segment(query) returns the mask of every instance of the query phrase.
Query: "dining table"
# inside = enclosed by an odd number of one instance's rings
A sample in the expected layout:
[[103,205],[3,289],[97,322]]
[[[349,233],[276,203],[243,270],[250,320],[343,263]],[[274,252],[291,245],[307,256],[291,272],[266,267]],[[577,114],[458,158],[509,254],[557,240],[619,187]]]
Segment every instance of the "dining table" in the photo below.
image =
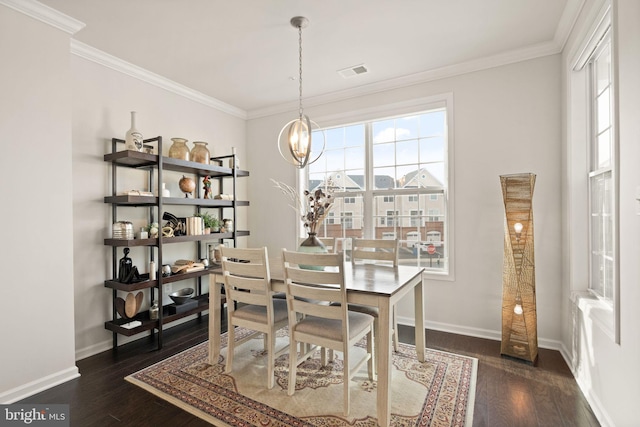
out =
[[[390,419],[391,397],[389,392],[391,380],[392,322],[393,306],[413,290],[415,325],[415,348],[418,361],[424,362],[426,341],[424,323],[423,284],[422,277],[424,267],[400,265],[395,267],[386,265],[369,263],[353,264],[347,261],[344,266],[345,282],[348,303],[377,307],[379,327],[375,338],[379,351],[375,355],[377,370],[377,394],[376,407],[378,426],[389,427]],[[209,336],[209,363],[214,364],[218,362],[221,343],[221,298],[223,277],[220,273],[211,281],[214,289],[210,291]],[[286,285],[284,279],[284,269],[281,256],[269,259],[272,292],[286,292]]]

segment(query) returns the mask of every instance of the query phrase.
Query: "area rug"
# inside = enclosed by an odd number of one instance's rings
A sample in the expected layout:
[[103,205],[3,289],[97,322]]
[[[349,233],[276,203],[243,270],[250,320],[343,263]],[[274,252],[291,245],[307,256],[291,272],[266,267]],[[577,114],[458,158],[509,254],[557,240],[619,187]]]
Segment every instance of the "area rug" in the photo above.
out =
[[[126,380],[187,411],[217,426],[294,427],[341,426],[372,427],[377,425],[376,412],[376,382],[368,380],[366,364],[350,383],[351,411],[348,417],[343,416],[342,354],[336,353],[332,362],[322,368],[319,352],[298,366],[296,388],[294,396],[288,396],[288,353],[276,359],[276,386],[269,391],[266,387],[266,358],[262,339],[254,339],[236,348],[233,373],[224,374],[227,338],[226,332],[221,339],[222,348],[218,363],[212,366],[208,362],[208,342],[203,343],[129,376]],[[391,386],[391,426],[417,426],[460,427],[472,425],[478,359],[427,349],[425,363],[417,361],[414,346],[400,343],[398,352],[393,353],[393,368]],[[287,331],[279,331],[276,349],[288,344]],[[237,340],[249,331],[237,329]],[[365,340],[355,351],[365,351]]]

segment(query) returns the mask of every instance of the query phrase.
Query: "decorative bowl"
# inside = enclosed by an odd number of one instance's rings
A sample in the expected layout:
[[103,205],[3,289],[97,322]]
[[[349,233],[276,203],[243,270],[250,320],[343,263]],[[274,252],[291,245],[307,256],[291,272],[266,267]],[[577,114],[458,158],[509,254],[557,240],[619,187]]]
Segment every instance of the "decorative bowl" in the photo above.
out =
[[190,300],[194,293],[194,289],[192,288],[184,288],[170,294],[169,295],[170,298],[178,305],[184,304],[185,303],[189,300]]

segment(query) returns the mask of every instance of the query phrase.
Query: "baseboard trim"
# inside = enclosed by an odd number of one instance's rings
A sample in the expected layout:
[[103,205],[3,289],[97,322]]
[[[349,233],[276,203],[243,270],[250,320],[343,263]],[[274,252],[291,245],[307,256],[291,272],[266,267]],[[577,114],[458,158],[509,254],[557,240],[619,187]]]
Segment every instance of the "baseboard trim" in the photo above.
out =
[[[457,325],[439,322],[435,322],[425,321],[425,328],[438,331],[480,338],[488,339],[496,341],[501,341],[502,337],[500,331],[477,328]],[[556,350],[562,352],[563,345],[561,341],[542,338],[538,337],[538,347],[547,349]],[[408,326],[415,327],[415,323],[413,318],[402,317],[398,317],[397,321],[400,324]]]
[[591,392],[593,390],[580,377],[575,369],[573,359],[572,361],[571,353],[565,345],[562,345],[562,348],[560,352],[571,372],[585,398],[589,404],[594,414],[602,427],[612,427],[615,425],[597,396]]
[[49,375],[0,394],[0,404],[10,404],[66,382],[79,377],[80,375],[77,367],[74,366]]
[[112,340],[107,340],[81,349],[77,349],[75,353],[75,361],[81,360],[86,358],[103,352],[109,350],[113,349],[113,344]]

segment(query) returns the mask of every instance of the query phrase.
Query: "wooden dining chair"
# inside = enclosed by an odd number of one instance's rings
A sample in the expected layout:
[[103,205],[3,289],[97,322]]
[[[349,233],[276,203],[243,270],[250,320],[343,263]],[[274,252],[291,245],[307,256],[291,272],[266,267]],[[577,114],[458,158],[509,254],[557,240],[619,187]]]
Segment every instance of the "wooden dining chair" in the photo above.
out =
[[[373,348],[372,337],[374,320],[371,315],[347,310],[347,294],[344,277],[344,253],[330,254],[310,254],[283,250],[283,258],[289,316],[289,325],[290,343],[288,396],[295,393],[297,366],[320,347],[323,355],[325,348],[343,353],[344,361],[343,413],[348,416],[350,409],[350,381],[364,363],[369,362],[368,369],[369,379],[373,380]],[[352,349],[365,335],[367,339],[367,350],[365,355],[359,358],[353,356]],[[298,343],[312,346],[308,351],[298,353]],[[299,267],[302,266],[323,266],[325,270],[312,270]]]
[[[398,267],[399,249],[399,239],[360,239],[356,238],[352,240],[351,262],[355,265],[360,261],[372,261],[375,263],[383,263],[388,264],[394,267]],[[355,304],[350,304],[349,307],[352,310],[372,315],[375,319],[374,328],[374,341],[379,329],[378,314],[378,308]],[[397,325],[395,305],[392,311],[392,337],[394,352],[398,351]]]
[[[242,249],[222,247],[222,267],[227,300],[228,326],[228,348],[225,372],[232,372],[235,347],[263,333],[265,340],[265,349],[268,353],[267,372],[267,386],[270,390],[274,385],[274,364],[276,357],[286,352],[288,345],[275,351],[276,331],[288,325],[288,318],[286,301],[273,299],[270,287],[270,275],[267,248]],[[251,329],[254,333],[236,342],[235,335],[235,326]]]
[[324,244],[326,248],[329,253],[333,253],[337,252],[336,247],[336,238],[334,237],[320,237],[319,240]]

